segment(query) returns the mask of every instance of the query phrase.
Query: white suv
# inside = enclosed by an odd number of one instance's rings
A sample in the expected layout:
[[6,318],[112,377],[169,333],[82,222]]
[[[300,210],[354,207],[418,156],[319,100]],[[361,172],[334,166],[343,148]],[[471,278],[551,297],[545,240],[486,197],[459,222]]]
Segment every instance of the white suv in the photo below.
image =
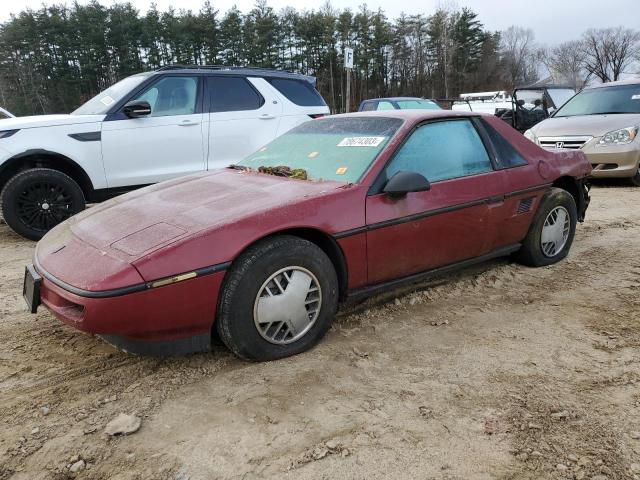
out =
[[171,66],[152,72],[135,75],[122,80],[95,97],[70,114],[11,118],[0,120],[0,183],[3,216],[7,224],[16,232],[30,239],[38,239],[59,222],[84,209],[87,202],[96,202],[138,187],[186,174],[227,166],[240,160],[281,134],[306,121],[330,113],[327,105],[315,88],[315,78],[281,71],[223,67],[193,67]]

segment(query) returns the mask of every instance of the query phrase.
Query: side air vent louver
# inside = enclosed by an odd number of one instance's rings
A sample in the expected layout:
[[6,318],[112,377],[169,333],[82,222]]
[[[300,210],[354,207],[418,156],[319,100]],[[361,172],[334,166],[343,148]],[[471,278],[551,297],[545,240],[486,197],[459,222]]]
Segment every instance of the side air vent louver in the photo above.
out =
[[520,201],[517,211],[517,214],[521,214],[529,212],[531,208],[534,198],[535,197],[530,197]]

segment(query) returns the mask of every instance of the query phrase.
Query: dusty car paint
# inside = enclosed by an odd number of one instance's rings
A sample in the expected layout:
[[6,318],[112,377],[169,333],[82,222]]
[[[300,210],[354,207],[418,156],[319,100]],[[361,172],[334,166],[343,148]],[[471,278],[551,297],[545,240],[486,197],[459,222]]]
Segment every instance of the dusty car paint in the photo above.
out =
[[[383,115],[404,119],[404,123],[368,170],[359,184],[300,180],[231,169],[182,178],[139,190],[87,210],[54,228],[38,243],[34,263],[43,278],[41,300],[61,321],[88,332],[113,335],[130,340],[172,340],[199,337],[199,349],[207,348],[216,312],[217,297],[227,268],[246,247],[269,235],[286,232],[323,239],[335,252],[336,262],[343,264],[343,296],[390,280],[493,252],[504,252],[515,247],[526,234],[541,197],[558,178],[584,178],[592,169],[581,152],[551,153],[535,145],[496,117],[482,116],[528,160],[527,165],[459,179],[434,183],[430,191],[407,195],[406,199],[394,200],[383,194],[369,195],[370,188],[398,146],[419,123],[448,118],[476,118],[480,115],[445,111],[393,111]],[[518,212],[522,199],[531,207],[525,212]],[[177,276],[193,273],[181,281],[174,281]],[[375,113],[361,113],[357,116],[380,115]]]

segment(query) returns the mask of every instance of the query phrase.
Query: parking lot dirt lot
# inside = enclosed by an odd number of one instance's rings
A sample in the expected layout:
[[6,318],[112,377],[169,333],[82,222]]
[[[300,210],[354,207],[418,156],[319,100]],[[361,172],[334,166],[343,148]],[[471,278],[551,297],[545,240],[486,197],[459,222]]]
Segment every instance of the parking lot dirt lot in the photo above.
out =
[[[24,266],[31,258],[34,246],[0,225],[0,479],[252,479],[256,478],[301,479],[640,479],[640,190],[611,184],[594,187],[586,222],[579,226],[569,258],[553,267],[530,269],[502,259],[343,309],[325,340],[310,352],[281,361],[253,365],[237,359],[220,346],[211,353],[171,359],[141,358],[122,353],[97,339],[62,325],[42,307],[37,315],[27,314],[20,292]],[[141,417],[141,428],[129,436],[107,437],[104,426],[121,412]]]

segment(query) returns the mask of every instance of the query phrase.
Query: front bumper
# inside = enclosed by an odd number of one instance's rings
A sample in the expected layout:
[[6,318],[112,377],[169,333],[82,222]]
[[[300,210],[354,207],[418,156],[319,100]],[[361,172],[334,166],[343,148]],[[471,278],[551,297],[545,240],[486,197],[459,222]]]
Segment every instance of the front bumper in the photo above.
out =
[[583,150],[588,160],[592,165],[593,169],[591,176],[595,178],[627,178],[632,177],[638,172],[640,159],[640,149],[636,140],[629,145],[598,147],[589,144],[584,147]]
[[209,350],[213,323],[215,318],[218,295],[225,271],[219,271],[154,288],[131,289],[132,293],[121,293],[116,291],[112,294],[101,296],[87,296],[98,292],[82,292],[77,289],[65,288],[63,282],[59,282],[51,275],[36,264],[35,269],[42,278],[40,285],[40,302],[62,322],[85,332],[101,336],[108,342],[128,352],[145,355],[170,355]]

